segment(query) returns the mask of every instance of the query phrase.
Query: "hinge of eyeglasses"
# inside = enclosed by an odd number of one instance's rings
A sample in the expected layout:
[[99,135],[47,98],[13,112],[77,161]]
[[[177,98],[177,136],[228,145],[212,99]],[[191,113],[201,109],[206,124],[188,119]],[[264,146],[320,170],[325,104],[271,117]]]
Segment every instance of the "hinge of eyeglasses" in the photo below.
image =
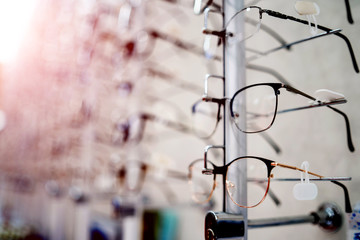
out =
[[208,97],[205,93],[202,97],[202,100],[206,102],[210,101],[214,98],[211,97]]
[[202,174],[207,175],[212,175],[213,173],[213,169],[205,169],[205,167],[202,171]]
[[202,33],[208,35],[210,34],[213,35],[217,36],[221,38],[224,38],[226,34],[226,30],[218,31],[210,30],[206,28],[203,28]]

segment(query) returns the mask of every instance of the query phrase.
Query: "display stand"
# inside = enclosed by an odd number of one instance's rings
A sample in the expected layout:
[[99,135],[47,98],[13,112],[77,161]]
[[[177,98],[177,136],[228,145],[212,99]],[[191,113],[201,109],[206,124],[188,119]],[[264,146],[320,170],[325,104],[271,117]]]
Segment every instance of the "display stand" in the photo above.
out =
[[[245,50],[244,43],[240,42],[235,44],[227,44],[225,39],[224,44],[224,64],[225,88],[224,97],[232,96],[236,90],[246,86],[245,67]],[[224,117],[224,129],[225,163],[229,162],[233,159],[239,156],[246,156],[246,134],[239,131],[233,131],[231,123],[230,115],[228,111],[229,107],[229,102],[226,102]],[[224,12],[224,24],[236,12],[244,7],[243,1],[235,0],[223,0]],[[246,180],[246,162],[244,161],[237,175],[237,186],[243,186],[239,192],[238,196],[235,196],[236,199],[241,199],[241,202],[245,202],[247,197]],[[232,203],[229,197],[225,193],[225,212],[239,214],[243,217],[245,224],[245,229],[247,224],[247,209],[239,207]],[[244,22],[240,22],[236,25],[240,31],[243,27]],[[245,233],[244,239],[247,239],[245,230]],[[245,118],[241,120],[245,122]]]

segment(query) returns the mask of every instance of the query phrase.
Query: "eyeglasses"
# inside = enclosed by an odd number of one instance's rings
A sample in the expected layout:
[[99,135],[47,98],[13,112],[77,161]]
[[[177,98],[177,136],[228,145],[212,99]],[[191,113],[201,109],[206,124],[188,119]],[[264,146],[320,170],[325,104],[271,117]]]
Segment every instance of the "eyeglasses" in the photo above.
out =
[[[245,49],[247,54],[254,54],[246,58],[247,62],[249,62],[263,56],[266,56],[282,49],[290,50],[292,46],[318,38],[330,35],[341,31],[341,29],[337,29],[329,31],[324,32],[313,36],[289,43],[286,42],[281,36],[268,26],[261,24],[259,28],[265,32],[275,40],[280,43],[280,46],[265,51],[261,51],[247,47]],[[209,59],[216,57],[216,52],[222,40],[222,39],[215,35],[209,34],[205,34],[203,46],[205,56]],[[210,12],[217,13],[222,18],[221,12],[214,10],[207,9],[205,12],[204,31],[209,28],[210,22],[208,19],[210,18],[209,16]],[[245,24],[250,26],[247,28],[254,28],[258,25],[258,21],[250,18],[245,18]],[[213,26],[210,29],[216,29],[220,27],[213,27]]]
[[[222,28],[223,24],[223,13],[219,10],[206,8],[204,16],[204,26],[203,31],[207,29],[218,29]],[[214,55],[222,41],[222,39],[215,35],[209,34],[205,34],[203,45],[203,49],[206,57],[210,59],[211,58],[216,58],[217,61],[219,57]],[[261,24],[260,29],[266,33],[270,36],[282,46],[280,49],[284,48],[290,50],[291,46],[297,43],[288,44],[286,40],[280,36],[277,32],[272,29],[264,24]],[[249,18],[245,18],[245,23],[249,28],[253,28],[258,25],[258,21]],[[214,13],[210,16],[210,13]],[[252,49],[245,49],[248,50]]]
[[[244,208],[252,208],[257,206],[265,200],[270,188],[270,183],[274,176],[272,172],[275,167],[285,168],[302,172],[306,173],[306,171],[300,168],[276,162],[275,161],[259,157],[251,156],[243,156],[235,159],[223,166],[217,166],[205,158],[196,160],[191,163],[188,168],[189,180],[193,197],[195,201],[202,203],[208,202],[211,198],[216,186],[216,175],[219,174],[224,176],[225,180],[225,185],[227,193],[231,200],[238,206]],[[249,193],[245,202],[240,201],[236,199],[243,185],[237,185],[237,178],[240,169],[242,169],[244,161],[247,163],[247,186],[245,186]],[[342,184],[338,184],[338,179],[342,180],[348,178],[336,177],[328,178],[313,172],[308,171],[307,173],[315,177],[320,180],[325,179],[330,180],[344,189],[345,198],[347,209],[351,206],[350,201],[346,187]]]
[[[147,59],[154,51],[157,40],[161,40],[168,43],[177,48],[199,56],[203,56],[204,54],[203,50],[195,44],[186,41],[166,33],[153,29],[148,29],[136,33],[136,36],[131,39],[125,40],[121,39],[116,33],[109,31],[104,31],[97,34],[96,42],[98,50],[93,50],[92,55],[99,57],[103,60],[112,64],[126,64],[129,60],[140,59]],[[111,55],[106,55],[103,51],[102,44],[110,44],[112,47]]]
[[[348,146],[350,151],[354,152],[354,147],[351,139],[350,124],[346,114],[330,105],[346,103],[346,101],[343,97],[327,100],[329,101],[321,101],[299,90],[287,85],[279,83],[260,83],[247,86],[237,91],[230,100],[230,114],[234,124],[237,129],[245,133],[256,133],[264,131],[271,127],[277,114],[281,113],[285,113],[293,111],[318,107],[326,106],[343,116],[345,120]],[[221,106],[225,106],[225,102],[229,99],[225,98],[215,98],[207,96],[207,89],[206,87],[202,102],[198,102],[192,106],[192,112],[197,121],[204,119],[202,129],[208,129],[207,132],[211,136],[215,130],[219,121],[221,120],[220,110]],[[284,88],[288,91],[297,94],[313,101],[313,104],[305,106],[281,110],[278,110],[278,97],[281,88]]]
[[124,121],[117,122],[114,127],[114,132],[113,130],[111,142],[115,145],[122,146],[128,143],[132,143],[135,144],[141,141],[143,138],[145,127],[147,121],[151,121],[160,123],[175,130],[186,133],[190,133],[192,132],[191,128],[179,122],[170,121],[170,120],[163,119],[155,115],[148,113],[141,113],[134,115]]
[[[159,167],[142,161],[127,161],[126,163],[118,167],[114,167],[117,181],[117,190],[121,192],[121,194],[131,195],[131,194],[135,195],[141,192],[145,183],[146,183],[154,178],[156,178],[158,182],[161,179],[165,180],[158,187],[165,195],[168,201],[171,202],[175,199],[175,195],[171,188],[167,186],[168,179],[174,180],[187,181],[187,174],[173,169],[169,169],[163,165],[161,171],[157,171]],[[161,172],[161,175],[155,175]]]
[[[202,14],[205,10],[206,9],[212,7],[212,8],[220,11],[223,8],[218,4],[213,2],[213,0],[195,0],[194,2],[193,9],[195,14]],[[346,9],[347,19],[350,24],[353,24],[354,22],[352,16],[351,9],[350,5],[349,0],[345,0],[345,5]],[[252,5],[256,4],[261,1],[259,0],[254,0],[251,2],[244,5]]]
[[[203,34],[211,34],[217,36],[221,39],[226,39],[228,44],[233,44],[237,42],[243,41],[251,37],[258,32],[260,27],[263,13],[265,13],[270,16],[285,20],[289,20],[303,24],[309,25],[307,21],[290,16],[274,11],[266,9],[261,8],[256,6],[251,6],[244,8],[233,15],[225,25],[225,28],[219,31],[217,30],[208,29],[206,23],[207,20],[205,18],[205,27],[203,30]],[[332,33],[344,40],[347,45],[351,58],[355,72],[359,73],[359,69],[357,63],[356,58],[349,40],[346,36],[338,32]],[[251,25],[245,24],[243,30],[237,26],[238,22],[248,18],[258,22],[256,25]],[[334,30],[320,25],[317,25],[318,29],[320,29],[326,32],[330,32]],[[310,26],[315,26],[312,22]]]

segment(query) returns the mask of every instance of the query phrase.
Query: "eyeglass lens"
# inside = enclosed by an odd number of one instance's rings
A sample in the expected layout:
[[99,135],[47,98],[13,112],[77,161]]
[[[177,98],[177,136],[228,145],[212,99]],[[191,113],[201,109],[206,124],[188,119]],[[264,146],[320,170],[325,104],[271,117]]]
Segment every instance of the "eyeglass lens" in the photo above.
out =
[[[230,163],[227,170],[226,177],[226,188],[229,196],[234,203],[240,206],[245,207],[253,207],[257,205],[262,202],[265,197],[267,193],[268,187],[268,172],[267,165],[262,161],[258,159],[254,158],[242,158],[234,161]],[[248,179],[246,188],[248,192],[247,197],[247,202],[242,202],[242,200],[236,199],[234,197],[238,196],[244,186],[243,184],[238,184],[238,175],[243,168],[243,161],[247,161],[247,177]]]
[[[256,86],[249,87],[236,93],[233,98],[231,104],[232,117],[237,128],[241,131],[248,133],[253,133],[263,131],[269,128],[272,124],[274,120],[277,107],[277,96],[274,90],[271,86],[267,85],[254,85]],[[240,120],[242,116],[246,116],[246,122]]]
[[209,137],[213,134],[216,129],[218,123],[219,105],[218,103],[210,102],[205,102],[200,100],[200,101],[193,105],[192,114],[192,119],[193,129],[195,133],[198,137],[204,138],[208,138]]
[[[260,14],[260,9],[256,7],[248,7],[246,8],[245,8],[241,11],[237,13],[228,21],[226,25],[227,35],[227,40],[229,44],[233,44],[247,39],[249,38],[259,31],[261,23]],[[243,26],[239,26],[238,22],[245,22],[246,19],[253,23],[251,24],[248,23]]]
[[[203,159],[199,159],[195,161],[189,166],[190,180],[190,188],[192,196],[195,201],[199,203],[204,203],[208,201],[211,197],[211,196],[216,184],[214,179],[214,175],[206,175],[202,174],[202,171],[204,167],[204,161]],[[214,166],[209,162],[207,168],[210,170],[214,170]]]
[[[232,201],[239,206],[244,207],[254,207],[262,202],[267,194],[269,186],[268,169],[266,164],[262,161],[256,158],[247,157],[238,159],[230,163],[227,168],[226,177],[226,189],[229,196]],[[203,158],[195,161],[189,166],[190,178],[190,184],[192,195],[195,201],[201,203],[209,201],[216,186],[216,182],[213,174],[207,175],[201,174],[204,167],[204,163]],[[237,183],[237,177],[243,168],[244,160],[247,164],[247,186]],[[245,186],[248,192],[247,202],[242,202],[235,198],[242,191]],[[215,166],[208,161],[207,168],[208,170],[213,171]]]
[[[203,49],[206,59],[210,59],[217,55],[217,53],[222,49],[218,47],[221,43],[221,39],[219,37],[212,34],[205,34],[204,36]],[[204,28],[210,30],[218,30],[223,28],[223,17],[220,11],[210,11],[210,10],[205,13]]]

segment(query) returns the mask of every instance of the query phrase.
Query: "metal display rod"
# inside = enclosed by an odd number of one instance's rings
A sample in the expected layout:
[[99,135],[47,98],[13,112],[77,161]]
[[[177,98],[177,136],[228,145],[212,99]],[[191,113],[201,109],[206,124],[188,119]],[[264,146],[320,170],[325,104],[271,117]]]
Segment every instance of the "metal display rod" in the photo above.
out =
[[[243,41],[236,44],[227,44],[225,39],[224,44],[223,57],[223,68],[225,80],[224,97],[231,96],[239,89],[246,85],[245,69],[245,47]],[[229,102],[226,102],[224,110],[224,139],[225,153],[224,158],[225,164],[240,156],[246,156],[246,134],[239,131],[235,131],[232,127],[229,111]],[[236,176],[237,181],[236,186],[243,186],[236,196],[232,196],[240,202],[244,202],[247,198],[247,187],[246,161],[243,162]],[[226,194],[224,194],[224,202],[223,211],[230,213],[239,214],[242,216],[245,227],[243,237],[242,239],[246,240],[247,238],[246,230],[247,220],[247,209],[243,208],[240,208],[234,204]],[[244,0],[223,0],[224,20],[224,24],[238,11],[242,9],[244,5]],[[238,33],[244,29],[244,19],[243,21],[236,24]],[[241,120],[245,121],[245,117]],[[225,186],[225,179],[224,181],[224,188]]]
[[[318,226],[327,231],[332,232],[339,230],[343,223],[343,215],[340,209],[336,204],[330,203],[325,203],[320,206],[316,212],[313,212],[308,215],[272,218],[267,219],[247,220],[247,225],[249,229],[289,225],[311,223]],[[245,222],[243,216],[236,214],[221,212],[208,212],[206,216],[205,233],[205,239],[209,240],[218,239],[225,239],[229,238],[234,239],[242,238],[245,234]]]

